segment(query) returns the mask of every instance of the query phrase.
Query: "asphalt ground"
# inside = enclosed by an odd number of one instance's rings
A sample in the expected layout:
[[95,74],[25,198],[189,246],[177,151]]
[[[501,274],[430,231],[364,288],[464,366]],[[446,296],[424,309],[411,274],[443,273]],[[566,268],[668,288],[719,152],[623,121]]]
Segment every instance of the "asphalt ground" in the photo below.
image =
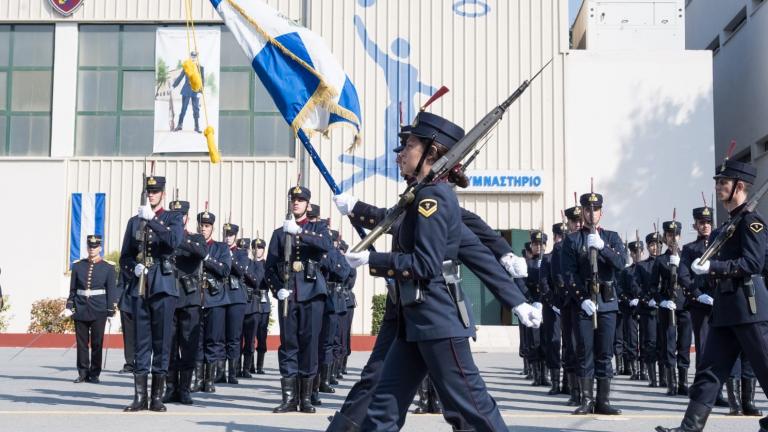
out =
[[[348,374],[340,383],[335,394],[322,394],[323,403],[316,414],[273,414],[270,410],[280,402],[279,376],[275,352],[269,352],[265,364],[267,374],[248,380],[242,378],[239,385],[219,384],[214,394],[195,393],[193,406],[169,404],[167,413],[123,413],[122,408],[131,402],[133,393],[132,375],[117,374],[123,363],[122,350],[109,350],[107,369],[101,374],[101,384],[71,383],[76,376],[74,349],[30,349],[18,354],[19,349],[2,348],[0,355],[0,431],[132,431],[136,432],[169,431],[210,431],[233,432],[270,431],[323,431],[328,423],[327,417],[339,408],[345,396],[357,378],[368,356],[366,352],[353,352],[348,365]],[[530,432],[591,431],[651,432],[656,425],[679,425],[688,399],[682,396],[668,397],[661,388],[648,388],[645,383],[630,380],[623,375],[613,381],[613,403],[625,412],[620,416],[574,416],[570,414],[572,408],[565,406],[566,395],[548,396],[546,387],[533,387],[519,373],[523,363],[516,353],[475,353],[475,359],[481,370],[489,390],[498,403],[510,431]],[[706,431],[758,431],[757,417],[725,417],[726,408],[717,408],[708,422]],[[405,424],[404,431],[451,431],[440,415],[417,415],[410,413]],[[758,407],[768,410],[766,399],[758,387]]]

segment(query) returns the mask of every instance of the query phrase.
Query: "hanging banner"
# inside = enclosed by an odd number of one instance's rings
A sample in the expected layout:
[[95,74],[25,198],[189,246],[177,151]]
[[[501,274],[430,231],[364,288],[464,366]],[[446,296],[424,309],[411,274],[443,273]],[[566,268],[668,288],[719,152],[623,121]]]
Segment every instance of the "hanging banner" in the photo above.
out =
[[[156,34],[156,69],[153,153],[165,153],[208,152],[206,140],[202,133],[208,125],[213,127],[218,141],[219,82],[220,70],[220,27],[195,27],[196,38],[192,38],[186,27],[160,27]],[[190,59],[199,61],[203,84],[201,93],[194,91],[181,64]]]

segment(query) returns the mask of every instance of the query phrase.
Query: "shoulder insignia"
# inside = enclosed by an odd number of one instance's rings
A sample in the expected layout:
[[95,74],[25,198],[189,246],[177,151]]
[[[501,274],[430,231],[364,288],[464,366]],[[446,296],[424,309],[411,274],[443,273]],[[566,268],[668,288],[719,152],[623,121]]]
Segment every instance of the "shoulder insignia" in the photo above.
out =
[[758,222],[754,222],[750,224],[749,227],[754,233],[759,233],[763,230],[764,226],[762,223]]
[[418,207],[419,214],[427,218],[434,214],[438,209],[437,201],[433,199],[424,199],[419,202]]

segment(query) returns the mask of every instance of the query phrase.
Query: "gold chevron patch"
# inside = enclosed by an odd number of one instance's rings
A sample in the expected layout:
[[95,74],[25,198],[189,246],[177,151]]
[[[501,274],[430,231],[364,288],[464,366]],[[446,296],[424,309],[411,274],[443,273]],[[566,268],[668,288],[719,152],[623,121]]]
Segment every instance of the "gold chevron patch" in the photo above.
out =
[[438,210],[438,206],[436,200],[432,199],[424,199],[419,202],[418,207],[419,214],[427,218],[434,214]]
[[749,225],[750,228],[754,233],[758,233],[762,231],[764,227],[763,223],[755,222]]

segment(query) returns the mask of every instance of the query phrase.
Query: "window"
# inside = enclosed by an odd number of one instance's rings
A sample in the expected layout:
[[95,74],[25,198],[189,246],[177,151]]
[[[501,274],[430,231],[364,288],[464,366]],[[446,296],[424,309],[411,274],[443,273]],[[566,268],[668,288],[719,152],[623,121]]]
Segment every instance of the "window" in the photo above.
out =
[[151,153],[153,144],[154,115],[155,49],[155,26],[141,25],[81,25],[79,42],[76,141],[76,156],[112,156],[116,155],[137,156]]
[[219,128],[219,144],[222,154],[237,156],[295,156],[295,142],[291,128],[287,124],[253,70],[248,60],[230,32],[222,27],[221,38],[221,64]]
[[0,29],[0,155],[15,156],[46,156],[50,154],[50,136],[53,66],[54,27],[50,25],[2,25]]
[[733,17],[729,23],[725,26],[724,30],[727,40],[731,37],[739,30],[744,26],[747,21],[747,10],[745,6]]
[[715,56],[720,50],[720,37],[716,36],[714,40],[707,45],[706,50],[708,50],[712,51],[712,55]]

